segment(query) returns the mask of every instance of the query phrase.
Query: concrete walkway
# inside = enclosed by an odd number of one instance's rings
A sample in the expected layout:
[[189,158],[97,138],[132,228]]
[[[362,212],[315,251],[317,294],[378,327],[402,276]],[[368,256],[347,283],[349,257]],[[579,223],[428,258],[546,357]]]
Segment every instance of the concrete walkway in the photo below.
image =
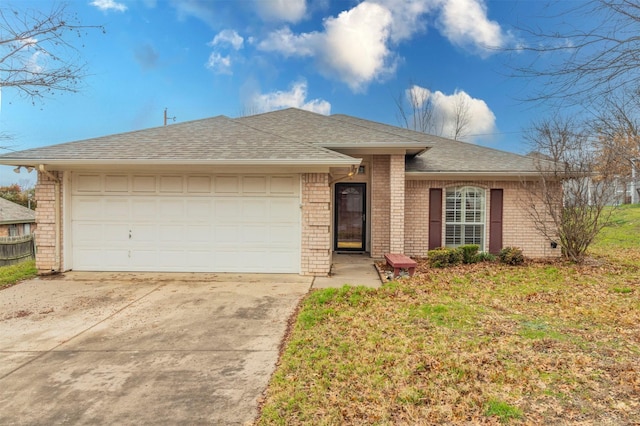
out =
[[317,289],[328,288],[339,288],[345,285],[373,287],[380,287],[382,283],[374,264],[375,259],[371,258],[368,254],[333,254],[331,273],[329,277],[315,277],[312,287]]

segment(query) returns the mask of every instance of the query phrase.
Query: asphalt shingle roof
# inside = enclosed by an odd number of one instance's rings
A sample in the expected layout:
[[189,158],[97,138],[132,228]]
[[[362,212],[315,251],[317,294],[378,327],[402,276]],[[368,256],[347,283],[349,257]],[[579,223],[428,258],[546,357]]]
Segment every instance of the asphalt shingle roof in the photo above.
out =
[[292,140],[324,146],[337,146],[341,145],[356,146],[360,144],[382,143],[391,145],[395,144],[423,142],[402,135],[396,132],[389,132],[382,129],[375,129],[358,125],[350,122],[335,120],[333,116],[326,116],[303,110],[291,108],[288,109],[239,118],[236,121],[266,132],[286,137]]
[[96,161],[126,161],[130,163],[172,162],[176,164],[181,163],[226,161],[247,162],[273,161],[327,164],[333,162],[344,164],[355,159],[327,148],[354,147],[376,144],[392,147],[397,146],[429,148],[416,157],[407,157],[406,171],[420,173],[535,173],[535,160],[529,157],[462,142],[429,135],[419,132],[345,115],[326,116],[293,108],[288,109],[234,119],[222,116],[50,146],[0,155],[0,164],[28,164],[35,161],[45,163],[68,161],[78,163]]
[[448,139],[398,127],[345,115],[332,115],[331,119],[358,125],[379,131],[394,133],[418,141],[422,141],[425,145],[430,147],[427,151],[415,157],[406,159],[406,172],[424,172],[429,173],[444,172],[449,173],[453,172],[510,173],[536,172],[535,160],[529,157],[465,142]]
[[4,158],[47,161],[58,160],[124,160],[190,162],[194,161],[249,160],[271,160],[326,161],[347,160],[349,157],[324,148],[304,143],[292,143],[291,139],[271,133],[258,130],[224,116],[210,118],[166,126],[37,148],[1,155],[0,159]]
[[0,224],[21,223],[30,223],[35,222],[35,211],[0,197]]

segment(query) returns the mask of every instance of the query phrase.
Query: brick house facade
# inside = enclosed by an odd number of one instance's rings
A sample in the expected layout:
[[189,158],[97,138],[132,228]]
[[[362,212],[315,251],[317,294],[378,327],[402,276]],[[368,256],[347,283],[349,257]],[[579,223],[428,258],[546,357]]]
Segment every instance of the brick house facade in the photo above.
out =
[[[380,258],[386,253],[402,253],[412,256],[424,256],[434,246],[466,244],[467,233],[487,251],[509,246],[519,246],[528,257],[558,256],[561,250],[537,233],[524,205],[528,194],[522,183],[536,178],[533,159],[456,141],[452,141],[348,116],[325,116],[293,109],[232,120],[222,117],[2,155],[0,163],[39,168],[37,199],[37,269],[43,274],[71,269],[102,270],[100,262],[105,260],[105,270],[152,270],[165,267],[167,262],[183,258],[185,262],[168,270],[193,271],[207,270],[207,258],[232,256],[263,261],[261,269],[251,269],[253,261],[246,263],[247,271],[266,272],[286,271],[318,276],[330,273],[332,252],[346,250],[368,253],[372,258]],[[338,217],[348,212],[356,223],[361,215],[361,244],[338,246]],[[353,198],[345,190],[347,206],[338,207],[337,187],[353,189]],[[184,133],[189,136],[189,149],[182,153],[174,147]],[[157,255],[156,263],[135,263],[136,259]],[[161,166],[146,159],[147,150],[163,162]],[[205,185],[193,191],[187,188],[191,181]],[[170,147],[166,152],[156,152],[165,140]],[[191,249],[203,260],[199,264],[191,259]],[[218,264],[213,271],[225,272],[225,264]],[[132,161],[138,154],[142,159],[139,168]],[[89,247],[93,257],[88,257],[81,247]],[[242,272],[243,263],[228,272]],[[114,214],[103,215],[105,208],[113,208]],[[153,142],[147,148],[140,135]],[[146,189],[136,189],[138,184],[151,185]],[[119,165],[126,160],[129,165],[127,170]],[[136,216],[128,219],[117,211]],[[224,137],[211,139],[219,131]],[[103,226],[98,217],[110,222]],[[116,210],[124,205],[131,210]]]

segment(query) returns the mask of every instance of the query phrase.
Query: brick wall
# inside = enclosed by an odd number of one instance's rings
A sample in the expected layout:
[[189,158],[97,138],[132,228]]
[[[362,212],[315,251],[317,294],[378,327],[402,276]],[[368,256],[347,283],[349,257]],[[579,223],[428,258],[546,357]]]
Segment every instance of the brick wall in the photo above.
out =
[[[36,264],[39,273],[44,274],[52,273],[56,268],[60,269],[62,264],[63,254],[62,250],[63,244],[62,238],[63,232],[62,225],[60,225],[60,251],[59,258],[56,260],[56,242],[55,183],[50,177],[43,173],[39,172],[36,188],[36,199],[38,203],[36,211],[36,221],[37,225],[36,240],[37,247]],[[60,210],[59,215],[60,221],[62,217],[62,182],[58,193]],[[61,179],[63,174],[56,172],[51,172],[52,175]]]
[[[485,213],[488,220],[490,201],[490,188],[503,189],[503,247],[512,246],[520,247],[527,257],[544,257],[560,255],[560,249],[551,249],[549,240],[540,235],[535,229],[534,225],[526,210],[525,206],[528,195],[527,190],[522,188],[522,183],[515,181],[426,181],[413,180],[407,181],[405,196],[405,253],[412,256],[424,256],[428,249],[428,228],[429,188],[443,188],[443,197],[447,187],[456,186],[474,186],[486,189],[486,200]],[[489,228],[488,221],[485,230],[485,251],[489,246]],[[443,199],[443,224],[444,222],[445,204]]]
[[389,249],[391,253],[404,253],[405,239],[405,155],[391,155],[389,160],[390,180],[390,216]]
[[390,157],[387,155],[372,155],[371,176],[371,185],[372,189],[371,198],[371,216],[372,221],[371,226],[371,256],[375,258],[380,258],[386,253],[390,252],[390,208],[391,204],[390,183]]
[[410,180],[406,182],[405,201],[405,253],[414,256],[424,256],[428,249],[429,209],[429,187],[430,182],[422,181]]
[[329,183],[329,175],[325,173],[308,173],[302,175],[302,230],[301,253],[301,274],[308,275],[325,276],[329,274],[331,265],[331,236],[330,232],[331,216],[330,210],[331,194]]

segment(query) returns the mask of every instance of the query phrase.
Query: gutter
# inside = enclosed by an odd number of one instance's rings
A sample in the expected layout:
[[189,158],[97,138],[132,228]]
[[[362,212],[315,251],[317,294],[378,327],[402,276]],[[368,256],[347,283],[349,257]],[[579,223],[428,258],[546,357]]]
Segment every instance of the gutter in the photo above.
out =
[[55,212],[54,216],[55,240],[55,250],[54,254],[55,258],[54,265],[50,273],[59,273],[61,268],[60,260],[61,250],[61,234],[60,195],[60,179],[46,170],[44,164],[40,164],[37,170],[47,176],[50,180],[54,181],[54,206]]
[[95,165],[105,165],[164,166],[225,166],[223,165],[233,166],[336,166],[334,167],[355,165],[360,164],[361,159],[346,156],[338,159],[323,159],[319,160],[307,159],[244,159],[240,158],[232,159],[201,160],[161,159],[68,159],[60,158],[42,159],[9,157],[5,155],[0,157],[0,164],[5,165],[23,165],[26,163],[35,163],[45,162],[49,166],[72,166]]

